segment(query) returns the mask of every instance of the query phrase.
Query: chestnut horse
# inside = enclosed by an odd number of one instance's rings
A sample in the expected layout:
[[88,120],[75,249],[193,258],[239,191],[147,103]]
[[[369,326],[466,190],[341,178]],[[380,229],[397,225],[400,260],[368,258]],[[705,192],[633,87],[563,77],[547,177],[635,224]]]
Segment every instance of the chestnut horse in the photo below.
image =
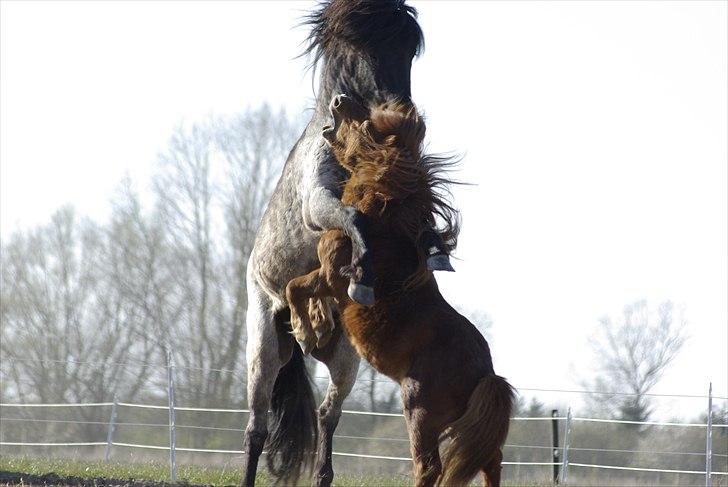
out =
[[[379,371],[400,384],[411,447],[416,486],[465,485],[481,470],[485,485],[499,486],[503,446],[507,435],[513,399],[513,389],[503,378],[495,375],[488,344],[472,323],[452,308],[440,294],[436,281],[426,265],[427,257],[417,244],[421,234],[437,214],[447,223],[442,235],[447,235],[456,214],[441,195],[447,180],[442,174],[449,164],[447,159],[421,154],[425,125],[415,108],[408,103],[386,102],[367,113],[347,97],[340,95],[330,103],[335,125],[324,129],[324,134],[339,162],[351,174],[343,189],[342,203],[354,207],[368,217],[370,243],[373,253],[375,303],[372,307],[355,303],[347,293],[351,270],[352,243],[342,230],[331,230],[323,234],[317,246],[320,268],[290,281],[286,289],[293,333],[305,337],[314,331],[319,340],[332,332],[333,323],[327,310],[327,300],[332,297],[338,306],[343,327],[355,349]],[[442,443],[442,460],[439,452]]]

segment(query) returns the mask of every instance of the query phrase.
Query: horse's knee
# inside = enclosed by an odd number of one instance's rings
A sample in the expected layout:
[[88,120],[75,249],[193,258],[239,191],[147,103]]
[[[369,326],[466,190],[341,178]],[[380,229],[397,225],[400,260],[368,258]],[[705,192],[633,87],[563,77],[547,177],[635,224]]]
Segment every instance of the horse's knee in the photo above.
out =
[[329,402],[321,405],[318,410],[318,418],[319,424],[322,430],[334,430],[338,424],[341,416],[341,408],[333,405]]
[[245,452],[256,456],[261,454],[268,435],[266,421],[258,421],[254,418],[251,418],[244,434],[244,450]]
[[285,290],[286,298],[291,308],[295,307],[299,304],[301,291],[300,287],[296,281],[296,279],[292,279],[287,285]]
[[262,451],[267,437],[267,431],[253,431],[246,433],[245,442],[248,451],[252,453],[255,452],[259,455]]

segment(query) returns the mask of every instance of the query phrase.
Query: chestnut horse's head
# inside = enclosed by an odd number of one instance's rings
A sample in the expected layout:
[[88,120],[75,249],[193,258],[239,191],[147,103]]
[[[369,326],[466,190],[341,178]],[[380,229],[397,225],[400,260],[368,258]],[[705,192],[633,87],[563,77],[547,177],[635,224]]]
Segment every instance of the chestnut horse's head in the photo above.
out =
[[333,97],[330,108],[334,122],[333,126],[326,126],[322,134],[333,150],[335,156],[341,165],[351,172],[350,180],[360,186],[366,186],[384,201],[401,200],[423,189],[428,175],[428,167],[422,164],[422,146],[426,129],[424,120],[413,105],[395,101],[377,106],[368,111],[344,95]]
[[[343,192],[346,199],[356,198],[360,201],[344,201],[371,215],[371,205],[376,206],[376,215],[402,230],[416,242],[426,227],[437,228],[447,245],[454,249],[458,231],[458,214],[445,198],[449,194],[447,186],[452,182],[443,174],[454,162],[450,158],[425,154],[422,148],[426,129],[424,120],[413,104],[395,100],[379,105],[367,110],[344,95],[338,95],[331,101],[330,108],[334,123],[324,129],[323,135],[340,164],[352,173]],[[369,208],[360,207],[364,200]]]

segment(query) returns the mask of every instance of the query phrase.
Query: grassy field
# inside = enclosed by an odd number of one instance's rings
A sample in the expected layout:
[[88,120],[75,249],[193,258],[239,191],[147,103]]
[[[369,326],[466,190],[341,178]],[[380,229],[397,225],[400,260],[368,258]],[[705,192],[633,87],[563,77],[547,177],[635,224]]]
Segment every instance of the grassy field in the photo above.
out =
[[[62,477],[108,478],[123,480],[133,479],[160,482],[169,482],[169,468],[167,464],[157,463],[123,463],[61,459],[43,459],[23,457],[0,457],[0,471],[16,472],[35,475],[53,473]],[[238,468],[191,466],[180,466],[177,473],[178,481],[196,485],[230,486],[240,484],[240,473]],[[403,487],[411,484],[409,478],[357,477],[337,475],[333,485],[344,487],[372,486]],[[266,486],[270,483],[264,474],[259,474],[257,485]]]
[[[2,456],[0,460],[0,471],[13,472],[35,475],[42,475],[52,473],[62,477],[104,478],[109,479],[161,482],[169,482],[169,468],[167,464],[159,463],[126,463],[78,460],[74,459],[44,459],[24,457],[14,457]],[[240,485],[240,473],[238,468],[191,466],[179,466],[178,471],[178,482],[194,485],[235,486]],[[403,487],[411,485],[411,479],[407,477],[393,477],[350,476],[337,474],[333,485],[340,487]],[[256,484],[263,487],[271,484],[264,474],[259,474]],[[479,477],[472,485],[481,485]],[[518,487],[536,487],[534,483],[529,486],[523,485]]]

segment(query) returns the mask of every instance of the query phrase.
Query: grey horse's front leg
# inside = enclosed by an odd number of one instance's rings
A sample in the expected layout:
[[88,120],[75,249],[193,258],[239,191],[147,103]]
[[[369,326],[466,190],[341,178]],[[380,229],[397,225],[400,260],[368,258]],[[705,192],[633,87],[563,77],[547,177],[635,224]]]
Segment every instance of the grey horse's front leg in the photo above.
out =
[[308,210],[310,222],[314,226],[327,230],[332,229],[342,229],[352,241],[352,265],[342,270],[344,275],[351,280],[347,292],[351,299],[363,305],[374,305],[374,278],[370,252],[365,237],[367,233],[367,217],[352,207],[344,205],[334,193],[325,187],[315,188],[309,195],[308,202]]

